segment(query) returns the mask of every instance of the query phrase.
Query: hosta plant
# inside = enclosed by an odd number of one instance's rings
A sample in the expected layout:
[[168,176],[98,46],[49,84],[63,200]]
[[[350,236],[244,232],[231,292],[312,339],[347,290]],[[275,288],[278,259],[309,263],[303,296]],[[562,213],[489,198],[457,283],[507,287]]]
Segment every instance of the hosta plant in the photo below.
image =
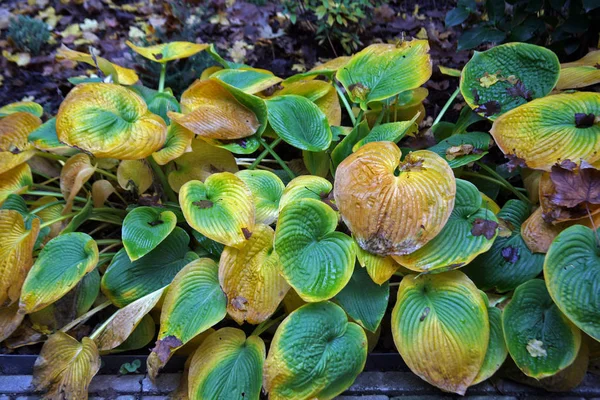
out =
[[[43,342],[34,370],[34,385],[49,398],[84,399],[105,354],[151,348],[146,367],[153,381],[173,356],[189,356],[182,383],[173,396],[192,399],[259,399],[263,391],[272,399],[331,399],[346,390],[365,366],[368,352],[377,347],[383,319],[390,319],[392,340],[408,367],[419,377],[445,391],[464,395],[470,387],[499,373],[552,390],[568,390],[582,381],[587,359],[597,360],[600,335],[600,241],[596,226],[600,218],[600,93],[576,90],[598,81],[596,71],[587,67],[595,55],[561,66],[552,51],[529,44],[510,43],[474,55],[461,73],[458,88],[430,128],[419,131],[432,65],[427,41],[415,40],[392,44],[374,44],[350,57],[339,58],[284,80],[268,71],[224,60],[211,45],[177,42],[131,49],[161,66],[158,89],[142,86],[135,71],[94,56],[62,48],[59,57],[96,65],[105,76],[79,79],[54,116],[45,115],[41,106],[33,102],[11,103],[0,109],[0,341],[5,351]],[[188,57],[204,50],[220,65],[204,72],[181,94],[164,87],[170,61]],[[456,123],[440,120],[459,93],[466,102]]]

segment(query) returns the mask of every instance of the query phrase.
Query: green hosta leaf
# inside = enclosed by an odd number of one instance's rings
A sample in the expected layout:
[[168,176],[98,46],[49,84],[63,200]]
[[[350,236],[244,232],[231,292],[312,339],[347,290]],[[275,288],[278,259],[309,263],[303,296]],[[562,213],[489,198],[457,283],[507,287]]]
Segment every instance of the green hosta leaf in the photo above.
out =
[[208,238],[200,233],[196,231],[192,231],[192,234],[195,240],[198,242],[199,246],[195,251],[198,252],[205,252],[212,258],[218,261],[224,249],[224,245],[213,240]]
[[356,151],[357,149],[370,142],[379,141],[391,141],[396,143],[402,139],[408,132],[416,132],[417,126],[415,122],[418,115],[409,121],[395,122],[378,125],[371,130],[367,136],[357,142],[353,147],[353,151]]
[[50,119],[34,130],[28,135],[28,140],[33,143],[36,148],[43,150],[47,150],[67,156],[73,155],[79,151],[69,147],[59,141],[56,130],[56,117]]
[[351,278],[356,257],[356,252],[352,238],[341,232],[334,232],[339,220],[336,213],[329,205],[314,199],[304,199],[288,204],[282,209],[277,226],[275,240],[275,250],[279,256],[282,266],[282,274],[303,300],[311,302],[321,301],[331,298],[341,291]]
[[449,219],[440,233],[421,248],[412,253],[402,256],[392,256],[399,264],[409,269],[420,272],[441,272],[462,267],[472,261],[476,256],[485,252],[492,246],[497,233],[498,219],[492,212],[481,206],[482,201],[480,193],[475,185],[467,181],[456,179],[456,198],[454,207]]
[[428,149],[439,155],[447,161],[451,168],[457,168],[471,163],[480,159],[487,154],[487,151],[493,142],[489,134],[482,132],[470,132],[461,134],[455,134],[441,141],[436,145]]
[[59,299],[72,289],[85,275],[95,268],[99,258],[98,248],[95,241],[88,235],[83,233],[67,233],[54,238],[45,245],[28,274],[23,285],[20,302],[20,307],[26,313],[31,313],[39,310]]
[[257,336],[246,336],[242,330],[226,327],[215,332],[204,340],[191,359],[189,377],[189,391],[191,398],[223,400],[238,399],[259,400],[262,386],[263,366],[266,354],[264,342]]
[[360,267],[355,269],[351,279],[341,292],[335,296],[335,300],[347,313],[352,319],[371,332],[375,332],[379,326],[387,308],[389,296],[389,285],[387,281],[380,286],[373,281],[365,269]]
[[227,150],[235,154],[250,154],[256,151],[260,147],[260,143],[257,134],[245,138],[229,140],[205,139],[204,140],[214,146],[222,148]]
[[127,214],[123,222],[122,231],[122,237],[123,245],[130,259],[134,261],[142,257],[150,252],[166,238],[173,230],[177,223],[177,218],[174,212],[155,207],[137,207]]
[[226,315],[227,299],[219,284],[218,273],[218,266],[212,259],[202,258],[193,261],[178,273],[168,288],[162,307],[160,328],[157,342],[148,359],[148,367],[150,375],[155,377],[160,369],[165,365],[175,350],[223,319]]
[[505,307],[502,317],[502,323],[506,342],[510,355],[522,372],[531,377],[539,379],[551,376],[569,366],[575,359],[581,345],[581,331],[567,319],[553,302],[546,288],[544,281],[537,279],[533,279],[519,286],[515,291],[511,302]]
[[462,95],[469,106],[481,114],[493,120],[498,116],[531,100],[546,96],[555,86],[559,78],[560,66],[557,56],[551,51],[543,47],[525,43],[507,43],[483,52],[476,52],[464,68],[461,75],[460,88]]
[[324,178],[316,176],[302,175],[289,182],[284,191],[279,203],[279,213],[288,204],[297,202],[299,200],[308,198],[327,202],[333,187],[331,182]]
[[281,400],[294,398],[328,400],[332,399],[349,387],[365,366],[367,351],[367,338],[362,328],[357,324],[348,322],[346,315],[340,307],[330,302],[308,304],[291,313],[278,328],[271,344],[264,370],[264,386],[271,400]]
[[550,295],[561,311],[576,325],[587,334],[600,342],[600,289],[600,257],[594,232],[590,228],[579,225],[574,225],[561,232],[554,240],[547,254],[544,265],[544,276]]
[[463,269],[481,290],[495,289],[501,292],[512,290],[521,284],[536,277],[543,270],[544,254],[534,253],[528,248],[521,235],[521,226],[529,215],[529,205],[519,200],[509,200],[498,214],[497,218],[507,222],[512,231],[510,237],[497,237],[489,251],[479,256]]
[[249,68],[241,68],[237,69],[227,68],[218,71],[212,74],[210,78],[216,78],[249,94],[254,94],[262,91],[282,81],[282,79],[276,76],[271,72],[263,69]]
[[156,324],[151,315],[147,314],[142,319],[125,341],[124,341],[116,348],[110,351],[110,353],[116,353],[146,348],[155,336],[156,328]]
[[369,134],[369,128],[368,123],[365,119],[360,123],[345,137],[342,140],[333,150],[331,154],[333,164],[335,168],[347,157],[353,152],[354,145],[364,138]]
[[405,275],[399,287],[397,301],[392,313],[392,332],[396,346],[405,362],[414,373],[431,384],[443,390],[463,395],[468,387],[473,383],[484,362],[490,334],[487,305],[475,285],[461,271],[451,271],[440,274],[419,276],[415,275]]
[[256,211],[255,216],[255,222],[269,225],[276,221],[279,211],[279,203],[285,187],[283,183],[279,177],[271,172],[262,170],[243,170],[234,174],[243,181],[252,193]]
[[330,168],[330,155],[325,151],[318,152],[314,152],[303,150],[302,153],[304,165],[311,175],[314,175],[322,177],[326,177],[329,172]]
[[[495,307],[491,307],[488,305],[487,309],[490,329],[490,333],[487,351],[484,360],[483,364],[477,376],[473,382],[472,385],[479,383],[491,377],[502,365],[507,357],[508,352],[506,345],[502,328],[502,311]],[[487,296],[482,292],[481,292],[485,299],[487,303]]]
[[328,148],[332,139],[332,133],[326,116],[314,103],[304,97],[296,95],[284,95],[267,100],[268,116],[269,123],[278,136],[291,145],[302,150],[317,151],[322,151]]
[[145,256],[135,261],[130,260],[125,249],[121,249],[114,257],[102,279],[102,291],[116,306],[123,307],[171,283],[176,274],[188,263],[199,257],[188,248],[190,240],[189,236],[183,229],[176,227],[171,234],[154,249]]
[[428,80],[432,72],[431,60],[429,54],[429,46],[427,40],[412,40],[396,44],[374,44],[369,46],[353,56],[345,66],[337,71],[336,77],[343,85],[352,102],[359,103],[362,109],[366,111],[368,102],[380,101],[391,97],[401,92],[417,88]]

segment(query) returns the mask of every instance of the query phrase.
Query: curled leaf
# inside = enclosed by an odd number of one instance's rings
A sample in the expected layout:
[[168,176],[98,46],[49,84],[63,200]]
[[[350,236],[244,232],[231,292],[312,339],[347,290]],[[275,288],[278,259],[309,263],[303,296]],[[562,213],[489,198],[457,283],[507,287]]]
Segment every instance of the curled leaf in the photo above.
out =
[[63,212],[66,214],[70,212],[75,198],[84,185],[92,176],[96,170],[96,166],[93,166],[88,155],[83,153],[79,153],[69,158],[61,170],[60,181],[60,188],[66,202],[65,207]]
[[256,223],[269,225],[276,221],[279,213],[279,203],[285,187],[282,181],[278,176],[268,171],[258,170],[245,170],[235,173],[248,187],[252,193],[256,211]]
[[72,50],[67,47],[64,44],[57,49],[56,58],[60,60],[64,59],[72,61],[85,63],[93,67],[97,67],[107,76],[112,76],[114,81],[123,85],[133,85],[140,79],[133,69],[126,68],[110,62],[105,58],[95,55],[93,56],[85,53]]
[[152,185],[154,176],[148,164],[143,160],[122,160],[117,169],[117,179],[119,184],[123,189],[131,191],[136,194],[144,194]]
[[167,43],[143,47],[135,45],[129,41],[125,42],[133,51],[150,60],[160,63],[166,63],[169,61],[186,58],[190,57],[209,47],[209,44],[201,44],[182,41],[175,41]]
[[176,159],[186,153],[192,151],[192,140],[194,137],[194,133],[180,125],[174,122],[168,127],[167,133],[167,137],[163,147],[152,155],[155,161],[160,165],[164,165]]

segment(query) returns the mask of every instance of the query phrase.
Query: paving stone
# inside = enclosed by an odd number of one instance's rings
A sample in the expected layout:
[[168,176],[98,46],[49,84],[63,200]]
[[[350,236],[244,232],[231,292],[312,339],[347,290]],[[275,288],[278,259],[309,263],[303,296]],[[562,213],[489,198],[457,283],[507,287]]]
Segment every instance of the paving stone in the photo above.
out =
[[6,395],[0,395],[0,400],[11,400],[10,396]]
[[34,389],[31,384],[32,376],[28,375],[0,375],[0,394],[34,394]]
[[365,396],[339,396],[334,399],[336,400],[389,400],[389,397],[384,395],[367,395]]
[[137,397],[134,395],[121,395],[123,396],[118,396],[114,399],[117,400],[137,400]]
[[122,376],[112,375],[97,375],[92,380],[89,387],[89,393],[100,394],[105,391],[115,392],[118,394],[123,394],[140,393],[142,389],[141,381],[144,375],[138,374],[136,375],[126,375]]
[[142,396],[141,399],[144,400],[168,400],[169,398],[169,396]]
[[165,373],[163,374],[159,374],[156,380],[156,385],[151,381],[149,377],[145,377],[142,382],[143,392],[145,394],[168,394],[174,390],[179,386],[181,375],[180,373]]
[[513,396],[493,395],[489,395],[487,396],[468,396],[469,400],[518,400],[518,398]]
[[[38,400],[42,397],[34,395],[32,396],[19,396],[14,399],[16,400]],[[1,400],[1,396],[0,398]]]
[[450,395],[424,395],[426,396],[418,395],[410,395],[406,396],[391,397],[390,400],[443,400],[454,399],[454,396]]

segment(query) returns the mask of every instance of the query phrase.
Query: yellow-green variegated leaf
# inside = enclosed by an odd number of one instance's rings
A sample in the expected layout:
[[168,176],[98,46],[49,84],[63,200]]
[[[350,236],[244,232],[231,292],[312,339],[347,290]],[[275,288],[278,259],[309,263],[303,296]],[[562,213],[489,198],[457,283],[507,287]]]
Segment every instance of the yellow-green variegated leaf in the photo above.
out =
[[174,122],[168,127],[167,133],[167,137],[163,147],[152,155],[155,161],[160,165],[164,165],[171,161],[172,161],[183,155],[184,153],[192,151],[192,140],[194,137],[194,133],[180,125]]
[[17,112],[0,119],[0,175],[30,159],[34,154],[32,146],[28,141],[28,134],[41,125],[41,120],[36,116],[26,112]]
[[334,398],[350,386],[364,367],[367,354],[367,338],[362,328],[358,325],[348,321],[345,312],[338,306],[330,302],[306,304],[290,314],[279,326],[272,341],[264,369],[264,386],[271,400],[282,400],[294,398],[328,400]]
[[338,222],[337,213],[329,205],[314,199],[303,199],[286,205],[281,211],[277,226],[274,246],[280,260],[282,268],[281,274],[300,296],[304,301],[313,302],[326,300],[331,298],[341,291],[351,278],[354,267],[356,256],[355,244],[352,238],[341,232],[335,232]]
[[343,85],[353,102],[358,103],[362,109],[366,111],[368,102],[384,100],[401,92],[417,88],[428,80],[432,72],[432,65],[429,53],[429,43],[425,40],[413,40],[395,44],[373,44],[354,55],[344,67],[337,70],[336,77]]
[[332,204],[330,193],[331,193],[333,186],[327,179],[318,176],[306,175],[301,175],[290,181],[285,188],[279,202],[279,213],[287,205],[298,201],[302,199],[306,199],[310,198]]
[[56,129],[56,117],[53,117],[29,133],[28,139],[37,149],[46,151],[65,156],[70,156],[78,153],[78,149],[70,147],[59,141]]
[[260,170],[243,170],[234,174],[238,177],[245,183],[252,193],[256,211],[255,216],[256,223],[269,225],[276,221],[279,213],[279,203],[285,188],[285,186],[279,177],[270,171]]
[[441,272],[459,268],[471,262],[476,256],[485,252],[491,247],[497,235],[498,219],[492,212],[485,208],[481,207],[481,196],[476,186],[466,180],[456,179],[456,197],[455,204],[449,219],[439,234],[424,246],[412,253],[401,256],[394,256],[395,260],[401,265],[411,270],[419,272]]
[[25,219],[18,211],[12,210],[0,210],[0,243],[0,306],[6,306],[14,303],[18,301],[23,283],[33,263],[32,253],[40,228],[40,220],[36,218],[31,219],[31,226],[27,228]]
[[401,162],[401,150],[393,142],[373,142],[365,145],[344,160],[338,167],[335,175],[334,196],[342,218],[363,250],[382,256],[409,254],[421,248],[441,231],[451,214],[455,202],[456,184],[452,170],[445,160],[431,151],[421,150],[409,153]]
[[56,127],[58,139],[69,146],[76,147],[90,153],[99,158],[114,158],[132,160],[145,158],[161,148],[165,142],[167,127],[163,119],[149,111],[145,102],[140,96],[125,88],[116,84],[100,83],[87,83],[78,85],[70,92],[62,103],[57,116]]
[[146,295],[169,285],[178,272],[198,257],[189,247],[190,237],[182,228],[175,227],[171,234],[146,255],[132,262],[125,249],[119,250],[103,276],[101,286],[103,293],[118,307],[123,307]]
[[276,76],[271,72],[267,70],[247,67],[237,69],[229,68],[220,70],[212,74],[210,78],[216,78],[249,94],[255,94],[281,82],[283,80]]
[[65,333],[59,331],[50,336],[44,345],[35,363],[33,373],[33,386],[38,390],[47,391],[45,398],[72,400],[88,400],[88,386],[100,367],[100,357],[95,342],[86,336],[82,339],[81,343]]
[[189,372],[189,399],[206,399],[223,400],[236,399],[259,400],[262,386],[263,374],[263,366],[266,354],[264,342],[257,336],[252,335],[247,338],[243,330],[226,327],[215,332],[206,338],[192,357]]
[[[508,352],[506,345],[502,328],[502,311],[498,308],[491,306],[488,304],[487,307],[490,331],[488,346],[482,367],[472,383],[473,386],[491,377],[503,364],[506,359]],[[481,292],[482,296],[485,296],[484,300],[488,303],[487,297],[485,293]]]
[[506,342],[509,353],[521,371],[528,376],[537,379],[549,377],[566,368],[573,363],[579,351],[581,344],[581,331],[571,322],[565,316],[554,303],[548,292],[544,281],[539,279],[533,279],[520,285],[515,291],[511,301],[503,310],[502,323]]
[[0,107],[0,118],[19,112],[24,112],[29,113],[37,117],[41,117],[44,111],[41,105],[32,101],[22,101],[8,104],[4,106]]
[[169,61],[186,58],[190,57],[209,47],[209,45],[182,41],[176,41],[155,45],[145,47],[137,46],[127,40],[126,43],[133,51],[150,60],[160,63],[166,63]]
[[157,341],[147,361],[149,374],[155,378],[159,371],[167,362],[175,350],[223,319],[226,314],[227,299],[219,284],[218,271],[219,267],[212,259],[202,258],[191,262],[182,269],[173,280],[168,289],[163,303],[160,321],[160,328]]
[[51,240],[45,245],[28,274],[23,286],[20,301],[21,308],[28,314],[39,310],[59,299],[72,289],[84,276],[95,268],[99,258],[98,248],[95,241],[88,234],[77,232],[62,234]]
[[78,153],[67,160],[61,170],[60,179],[60,188],[66,202],[64,212],[69,214],[75,198],[84,185],[92,176],[96,170],[96,166],[91,164],[90,157],[84,153]]
[[131,303],[125,307],[120,309],[116,312],[98,329],[100,333],[95,333],[94,339],[99,351],[108,351],[114,349],[127,340],[141,322],[144,317],[152,310],[162,297],[165,288],[161,288]]
[[273,250],[274,231],[267,225],[257,224],[252,235],[240,249],[232,247],[225,247],[219,261],[219,280],[222,288],[227,297],[227,312],[240,325],[245,321],[254,324],[259,324],[271,316],[275,311],[289,289],[288,285],[284,278],[280,276],[280,264],[278,255]]
[[440,274],[426,275],[408,275],[403,278],[398,290],[398,300],[392,312],[392,331],[395,344],[403,359],[412,371],[427,382],[443,390],[463,395],[476,378],[483,364],[488,346],[490,331],[488,319],[487,305],[475,285],[461,271],[451,271]]
[[264,101],[257,97],[246,93],[215,78],[204,80],[197,80],[182,94],[181,101],[182,113],[168,112],[168,116],[177,123],[203,138],[219,140],[229,140],[245,138],[254,134],[260,135],[266,127],[267,111]]
[[357,244],[356,245],[358,262],[367,272],[373,281],[378,284],[381,285],[389,280],[400,267],[400,265],[396,262],[392,256],[379,256],[368,252],[364,250]]
[[136,194],[142,194],[148,190],[153,184],[153,173],[149,166],[145,160],[124,160],[119,163],[119,167],[117,169],[117,180],[122,189],[131,191]]
[[192,151],[184,154],[174,160],[175,168],[168,176],[168,180],[169,184],[174,191],[179,192],[182,186],[187,182],[191,180],[196,180],[203,181],[211,175],[220,172],[229,172],[234,173],[238,171],[238,167],[234,156],[229,151],[212,145],[199,138],[192,140],[191,145]]
[[186,220],[190,226],[207,237],[225,245],[236,247],[241,247],[253,231],[254,226],[255,210],[251,191],[240,178],[228,172],[223,172],[209,176],[204,183],[199,181],[190,181],[181,187],[179,198],[182,210]]
[[578,327],[596,340],[600,341],[600,282],[600,259],[596,237],[593,230],[581,225],[574,225],[560,233],[552,243],[545,258],[544,267],[544,276],[550,295],[560,310]]
[[508,43],[491,48],[483,52],[476,52],[461,72],[460,87],[462,95],[469,106],[477,112],[493,120],[499,116],[524,104],[533,99],[541,98],[549,94],[558,81],[560,70],[560,65],[557,57],[552,51],[540,46],[526,43]]
[[92,55],[70,49],[63,44],[57,51],[56,56],[57,60],[63,59],[78,62],[82,62],[96,68],[100,69],[105,76],[112,76],[113,81],[122,85],[133,85],[140,79],[133,69],[126,68],[110,62],[105,58],[94,55],[92,58]]
[[177,221],[177,217],[172,211],[166,210],[156,207],[137,207],[128,213],[123,222],[122,229],[122,237],[123,245],[130,259],[134,261],[142,257],[147,254],[159,245],[175,228]]
[[0,174],[0,206],[10,194],[19,194],[28,189],[33,183],[33,179],[31,169],[28,164],[24,163],[13,168],[4,173]]
[[577,162],[584,161],[591,163],[600,160],[600,125],[597,119],[589,125],[582,125],[578,123],[577,114],[600,116],[600,93],[578,92],[560,94],[537,99],[504,114],[495,121],[490,132],[500,149],[506,154],[513,155],[523,160],[528,167],[535,169],[550,170],[553,165],[567,159]]
[[337,92],[332,83],[319,80],[301,80],[286,84],[283,88],[275,93],[274,96],[287,95],[291,94],[305,97],[315,103],[320,110],[326,115],[329,125],[336,126],[341,125],[341,107]]
[[600,82],[600,71],[597,67],[600,62],[600,51],[596,50],[588,53],[587,55],[577,61],[561,64],[560,76],[556,88],[560,90],[580,88],[593,85]]
[[349,56],[341,56],[329,60],[321,64],[317,65],[310,70],[306,72],[297,74],[292,76],[283,81],[284,86],[288,84],[294,83],[301,80],[314,80],[317,76],[322,75],[331,78],[334,76],[337,70],[344,67],[348,62],[352,58]]

